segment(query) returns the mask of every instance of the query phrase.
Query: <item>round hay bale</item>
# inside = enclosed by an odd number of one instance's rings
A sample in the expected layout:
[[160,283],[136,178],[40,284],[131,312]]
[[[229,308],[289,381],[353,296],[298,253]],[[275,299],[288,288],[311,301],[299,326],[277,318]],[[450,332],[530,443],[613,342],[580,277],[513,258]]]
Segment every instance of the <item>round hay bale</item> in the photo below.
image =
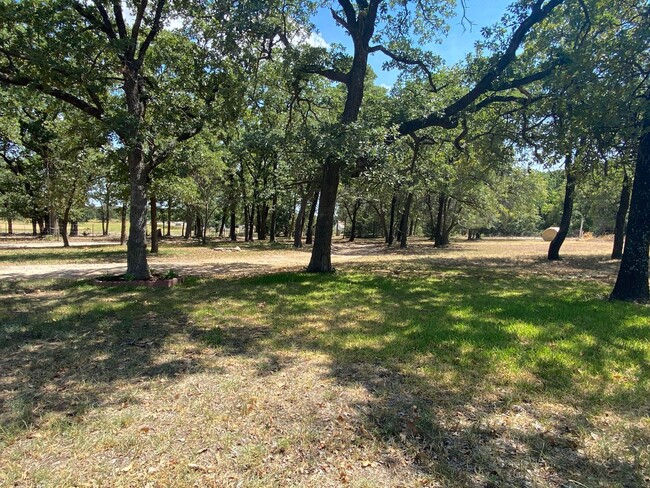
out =
[[550,227],[546,229],[540,234],[542,238],[545,242],[549,242],[553,240],[560,230],[559,227]]

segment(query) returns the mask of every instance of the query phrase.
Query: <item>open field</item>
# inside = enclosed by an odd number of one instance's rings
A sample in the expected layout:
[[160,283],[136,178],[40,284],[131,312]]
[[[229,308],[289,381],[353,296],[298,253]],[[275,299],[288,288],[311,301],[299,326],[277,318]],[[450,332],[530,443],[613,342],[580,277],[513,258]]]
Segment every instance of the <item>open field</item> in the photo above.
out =
[[409,251],[385,250],[379,241],[335,244],[335,275],[301,274],[309,258],[308,250],[294,251],[285,244],[239,244],[243,251],[230,253],[231,243],[214,243],[209,247],[163,242],[160,255],[151,259],[152,267],[196,276],[169,290],[102,288],[91,285],[86,276],[124,267],[125,249],[116,246],[63,249],[0,249],[0,486],[302,486],[641,487],[650,484],[650,307],[606,301],[618,266],[608,258],[612,243],[604,240],[567,241],[562,262],[548,263],[544,258],[547,245],[539,240],[490,240],[456,243],[439,251],[424,241],[415,241]]
[[[101,220],[90,220],[83,222],[79,222],[78,226],[79,236],[102,236],[102,225]],[[25,220],[15,220],[12,225],[13,232],[18,237],[32,234],[32,225],[31,221]],[[109,235],[119,239],[121,228],[121,220],[111,219],[108,226]],[[171,225],[171,233],[172,237],[178,237],[182,236],[183,227],[180,225]],[[8,231],[8,222],[5,220],[0,220],[0,234],[6,235]],[[208,235],[214,235],[214,228],[208,228]],[[126,229],[127,235],[131,223],[127,220],[126,225]],[[164,222],[160,221],[158,226],[162,232]],[[166,231],[166,220],[165,222],[165,233]]]

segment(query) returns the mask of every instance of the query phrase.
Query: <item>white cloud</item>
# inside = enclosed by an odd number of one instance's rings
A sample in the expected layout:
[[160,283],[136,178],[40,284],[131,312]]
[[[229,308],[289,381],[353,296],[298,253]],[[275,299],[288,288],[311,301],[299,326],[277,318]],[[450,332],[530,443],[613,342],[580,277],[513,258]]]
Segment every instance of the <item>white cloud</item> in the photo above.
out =
[[321,34],[316,32],[311,32],[305,42],[309,45],[313,47],[318,47],[322,48],[329,49],[330,46]]
[[290,37],[290,43],[295,46],[304,45],[312,46],[313,47],[329,49],[330,46],[320,33],[309,31],[303,28],[297,28],[294,32]]

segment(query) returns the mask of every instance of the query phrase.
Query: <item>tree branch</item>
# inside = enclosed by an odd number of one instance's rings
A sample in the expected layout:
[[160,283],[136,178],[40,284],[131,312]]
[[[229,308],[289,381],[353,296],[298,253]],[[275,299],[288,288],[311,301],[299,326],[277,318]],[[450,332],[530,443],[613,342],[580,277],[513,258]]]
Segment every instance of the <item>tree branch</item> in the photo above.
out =
[[330,8],[330,11],[332,16],[335,21],[349,32],[351,32],[351,28],[350,27],[343,17],[340,16],[334,9]]
[[87,114],[99,120],[103,120],[104,111],[99,107],[95,106],[72,94],[56,88],[51,87],[26,77],[10,77],[4,73],[0,73],[0,82],[9,85],[27,87],[35,90],[63,101],[77,108]]
[[373,53],[378,51],[381,52],[398,63],[415,66],[419,66],[425,73],[428,79],[429,84],[431,87],[433,92],[437,94],[438,90],[433,80],[433,76],[430,70],[422,60],[415,60],[404,57],[406,56],[401,56],[391,51],[382,45],[378,45],[369,48],[369,52]]
[[[119,35],[121,39],[125,39],[127,36],[127,32],[126,25],[124,19],[122,10],[122,6],[120,0],[112,0],[113,8],[114,13]],[[94,0],[97,5],[97,0]]]
[[349,79],[349,75],[340,71],[333,69],[325,69],[314,66],[307,66],[304,71],[308,73],[318,74],[332,81],[347,84]]
[[475,85],[469,92],[445,108],[442,113],[433,113],[426,117],[407,121],[400,125],[399,130],[400,134],[404,135],[423,128],[435,126],[446,128],[452,128],[457,126],[457,116],[481,96],[489,91],[495,91],[493,84],[496,80],[516,58],[517,51],[524,41],[530,30],[537,24],[544,20],[559,5],[565,0],[549,0],[545,5],[543,0],[537,0],[534,4],[530,13],[513,33],[506,49],[497,61],[493,68],[488,71]]
[[166,0],[158,0],[155,13],[153,24],[151,29],[147,35],[140,48],[138,52],[138,57],[136,61],[137,69],[141,66],[144,60],[144,57],[149,47],[155,38],[162,28],[161,19],[164,7]]
[[132,46],[136,45],[144,13],[148,4],[148,0],[141,0],[137,10],[133,25],[131,34],[131,38]]
[[352,4],[349,0],[338,0],[338,2],[341,6],[345,14],[346,18],[346,22],[348,26],[347,29],[350,30],[350,28],[355,29],[358,27],[357,19],[356,16],[356,12]]
[[91,24],[95,28],[100,30],[106,34],[108,38],[112,40],[116,39],[116,36],[109,19],[107,15],[103,16],[106,12],[103,8],[100,10],[101,20],[94,16],[89,8],[78,2],[74,2],[73,6],[74,10]]

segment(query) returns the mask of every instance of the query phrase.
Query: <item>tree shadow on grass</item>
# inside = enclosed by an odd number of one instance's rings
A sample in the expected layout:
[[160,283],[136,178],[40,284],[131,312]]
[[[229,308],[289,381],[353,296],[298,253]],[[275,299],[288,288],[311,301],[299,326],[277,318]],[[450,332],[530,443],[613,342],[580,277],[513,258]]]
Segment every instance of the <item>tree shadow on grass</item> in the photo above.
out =
[[[642,486],[645,482],[637,459],[613,457],[604,461],[585,454],[581,433],[598,431],[590,418],[606,410],[639,420],[646,414],[649,373],[647,350],[638,344],[646,340],[650,317],[648,309],[628,304],[610,304],[600,299],[588,283],[574,290],[561,283],[535,279],[519,279],[497,271],[488,285],[472,276],[398,279],[355,274],[326,276],[276,274],[241,281],[236,288],[221,290],[220,300],[263,302],[273,332],[248,348],[283,350],[295,348],[325,352],[331,361],[331,375],[343,385],[360,385],[374,396],[371,402],[357,405],[365,420],[360,431],[388,445],[399,444],[423,473],[442,475],[452,484],[475,485],[479,483],[519,486],[531,483],[531,473],[553,485],[571,485],[570,480],[589,485],[604,480],[623,486]],[[498,425],[516,416],[524,418],[523,426],[513,429]],[[625,383],[619,384],[617,369],[636,371]],[[645,431],[635,440],[646,446],[650,439]],[[538,405],[551,402],[558,405],[546,411]],[[512,368],[504,377],[503,369]]]
[[[445,479],[450,485],[523,486],[530,482],[531,473],[550,484],[571,486],[569,479],[588,485],[604,480],[623,486],[643,486],[641,468],[632,459],[613,457],[604,463],[580,451],[580,432],[594,430],[591,416],[606,408],[631,418],[642,416],[647,403],[649,371],[646,350],[638,345],[646,340],[650,314],[647,308],[603,302],[589,284],[579,285],[513,276],[510,271],[474,272],[450,268],[428,275],[380,276],[357,272],[322,275],[282,273],[241,279],[209,280],[169,290],[128,290],[92,287],[85,283],[59,282],[42,287],[36,295],[27,285],[4,283],[0,289],[7,306],[1,316],[0,357],[3,427],[9,431],[21,425],[36,425],[48,410],[73,416],[122,401],[110,393],[117,385],[161,376],[178,377],[202,371],[218,374],[222,371],[199,354],[165,354],[162,347],[179,334],[196,349],[210,346],[221,355],[249,357],[258,360],[258,376],[272,375],[283,368],[282,351],[314,351],[327,355],[330,376],[341,385],[363,387],[371,398],[355,406],[360,415],[355,427],[362,439],[398,447],[422,475]],[[617,383],[614,367],[633,371],[633,382]],[[541,411],[539,404],[552,401],[562,407],[556,412]],[[504,422],[520,417],[528,420],[518,428]],[[639,446],[650,444],[647,433],[641,433]]]
[[[53,283],[40,283],[37,288],[30,282],[3,283],[0,290],[5,306],[0,314],[0,369],[3,373],[0,379],[0,418],[3,430],[11,435],[27,427],[38,424],[47,413],[55,412],[77,417],[90,410],[123,402],[121,397],[113,395],[114,385],[137,382],[147,378],[174,377],[204,370],[201,358],[196,355],[175,357],[161,354],[161,346],[175,334],[192,334],[191,322],[179,307],[165,308],[165,299],[173,295],[173,290],[123,289],[95,287],[84,282],[57,281]],[[219,368],[211,368],[218,375]]]

